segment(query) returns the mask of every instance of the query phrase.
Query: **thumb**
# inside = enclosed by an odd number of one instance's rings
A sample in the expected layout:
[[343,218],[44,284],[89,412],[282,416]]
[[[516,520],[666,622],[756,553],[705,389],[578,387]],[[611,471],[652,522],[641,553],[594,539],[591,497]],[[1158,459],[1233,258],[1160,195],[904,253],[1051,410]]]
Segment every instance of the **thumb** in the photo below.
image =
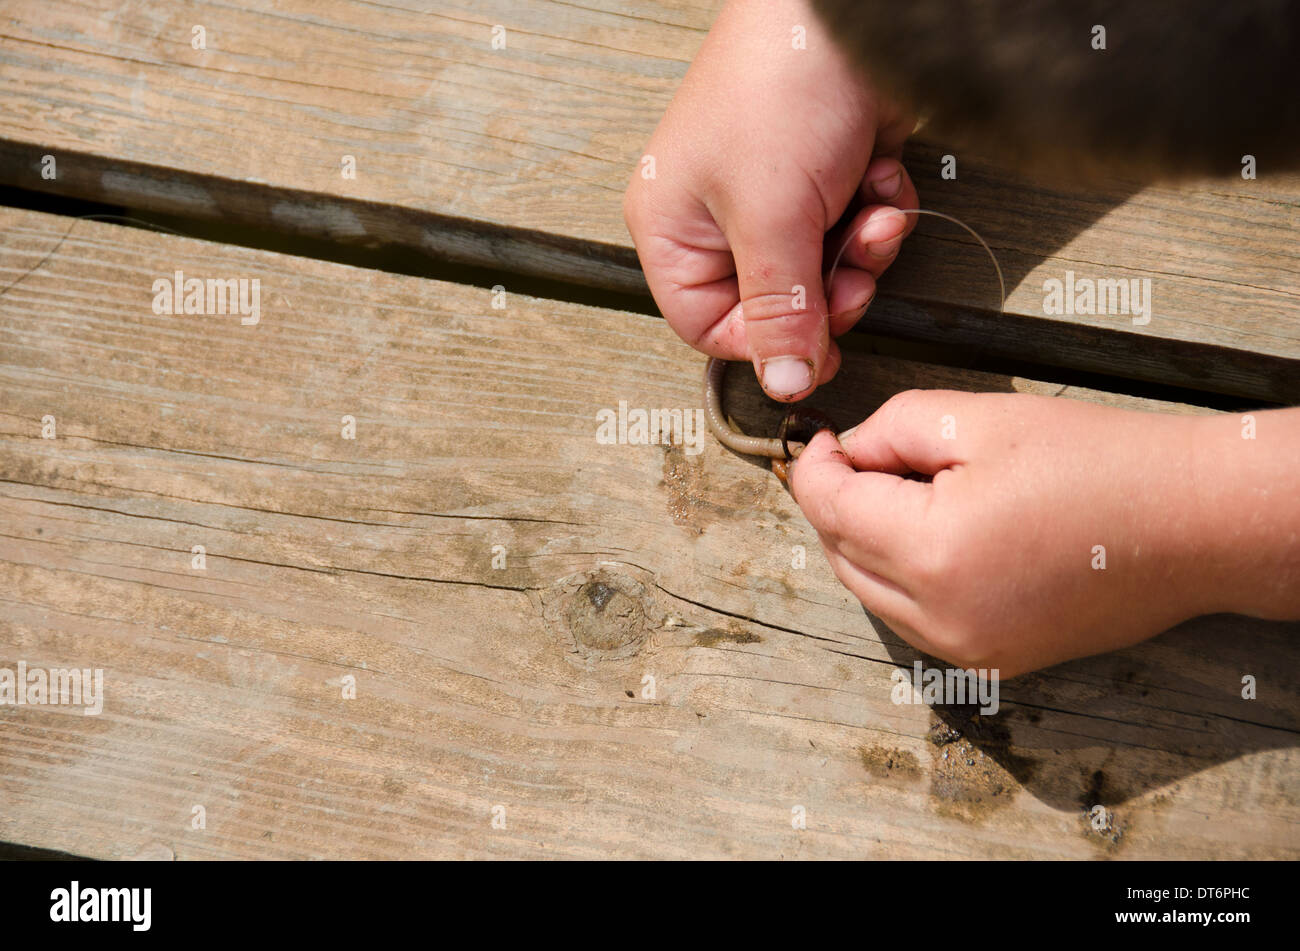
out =
[[838,437],[842,450],[857,469],[904,475],[918,473],[930,476],[965,460],[967,448],[966,430],[975,425],[972,419],[978,412],[978,396],[964,392],[935,390],[911,390],[894,395],[866,420]]
[[810,216],[797,212],[787,216],[766,216],[759,222],[744,220],[727,237],[735,260],[741,308],[750,356],[765,392],[774,399],[789,403],[807,396],[822,377],[830,352],[827,306],[821,275],[824,233]]

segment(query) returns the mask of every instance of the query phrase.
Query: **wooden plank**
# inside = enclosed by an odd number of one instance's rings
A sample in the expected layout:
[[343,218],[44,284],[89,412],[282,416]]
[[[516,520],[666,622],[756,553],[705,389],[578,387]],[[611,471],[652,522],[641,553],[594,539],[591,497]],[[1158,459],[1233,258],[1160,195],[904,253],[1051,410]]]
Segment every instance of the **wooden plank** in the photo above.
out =
[[[99,857],[743,856],[748,857],[1298,857],[1297,626],[1208,617],[1132,649],[1004,683],[999,714],[977,723],[964,711],[893,704],[890,675],[917,655],[869,618],[831,575],[800,512],[768,471],[707,441],[697,456],[679,446],[597,445],[595,417],[601,407],[698,407],[701,363],[658,319],[516,296],[494,310],[488,291],[85,222],[6,209],[0,220],[0,666],[103,668],[105,704],[97,717],[60,707],[0,706],[0,840]],[[825,407],[850,420],[911,385],[1027,391],[1187,413],[1198,410],[852,353]],[[187,276],[260,280],[261,319],[154,314],[152,282],[180,270]],[[752,389],[736,388],[733,413],[755,427],[775,412]],[[1085,810],[1098,803],[1113,811],[1114,831],[1094,833]],[[1260,677],[1259,700],[1239,698],[1242,672]],[[619,625],[594,608],[618,598]],[[807,568],[792,568],[794,545],[807,548]],[[793,808],[806,809],[807,829],[792,829]],[[355,417],[355,439],[342,438],[342,416]],[[204,806],[206,828],[191,828],[194,806]],[[205,546],[205,567],[193,569],[193,546]]]
[[[625,291],[645,289],[620,213],[623,186],[712,18],[717,0],[593,0],[583,6],[546,0],[441,0],[436,10],[338,0],[249,0],[219,9],[173,4],[164,11],[106,0],[62,4],[14,0],[0,29],[0,182],[193,217],[223,219],[343,242],[416,248],[440,258]],[[979,249],[952,225],[925,219],[886,283],[870,324],[880,332],[967,344],[1001,355],[1283,402],[1300,402],[1300,255],[1293,238],[1300,221],[1300,178],[1263,169],[1259,181],[1228,180],[1143,189],[1125,181],[1094,189],[1031,182],[961,153],[955,182],[938,177],[943,147],[921,143],[907,157],[925,206],[960,216],[989,240],[1008,274],[1008,317],[999,317],[993,272]],[[1043,284],[1069,272],[1089,278],[1151,279],[1155,315],[1145,326],[1122,316],[1045,315]],[[49,153],[58,159],[58,179],[43,180],[40,160]],[[206,26],[207,49],[191,49],[192,26]],[[341,176],[342,156],[357,158],[356,179]],[[505,48],[492,49],[493,26],[505,27]]]

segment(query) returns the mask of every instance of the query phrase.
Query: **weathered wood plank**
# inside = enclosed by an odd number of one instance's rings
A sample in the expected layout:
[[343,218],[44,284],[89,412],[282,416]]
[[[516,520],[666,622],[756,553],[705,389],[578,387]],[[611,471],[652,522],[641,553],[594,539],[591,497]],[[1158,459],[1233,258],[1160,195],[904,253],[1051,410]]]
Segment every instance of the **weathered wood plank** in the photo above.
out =
[[[221,9],[172,4],[164,11],[107,0],[63,4],[15,0],[0,30],[0,182],[183,215],[230,220],[340,241],[419,248],[437,257],[626,291],[645,290],[620,214],[623,185],[718,7],[716,0],[596,0],[584,6],[543,0],[441,0],[434,9],[362,3],[247,0]],[[1285,402],[1300,401],[1300,265],[1294,235],[1300,222],[1300,178],[1262,169],[1259,181],[1231,180],[1145,189],[1120,181],[1098,190],[1029,182],[962,153],[955,182],[938,177],[942,147],[918,145],[907,158],[926,206],[958,215],[990,240],[1009,276],[1009,319],[996,317],[996,283],[982,252],[953,226],[925,219],[886,283],[871,324],[885,333],[966,343],[999,354]],[[1155,315],[1138,327],[1126,316],[1046,316],[1042,283],[1071,271],[1089,278],[1151,279]],[[58,179],[41,178],[41,158],[50,153],[58,161]],[[191,48],[193,26],[205,26],[207,49]],[[340,173],[344,155],[357,159],[355,180]],[[493,26],[505,27],[505,48],[493,49]]]
[[[891,703],[891,672],[916,656],[837,585],[798,509],[767,471],[708,442],[697,456],[677,447],[596,444],[599,407],[697,407],[700,361],[658,319],[513,296],[495,310],[487,291],[91,223],[70,224],[67,219],[5,210],[0,230],[0,666],[104,668],[104,712],[92,717],[58,707],[0,706],[0,839],[101,857],[778,856],[1294,857],[1299,856],[1297,626],[1210,617],[1119,654],[1073,663],[1003,685],[1001,712],[975,726],[962,712]],[[1059,387],[854,354],[824,405],[846,420],[864,414],[897,390],[914,385],[1055,392]],[[245,326],[234,316],[156,316],[151,284],[179,269],[189,276],[260,279],[261,322]],[[755,425],[773,413],[752,390],[737,390],[734,413]],[[644,592],[609,609],[646,624],[600,625],[616,585]],[[575,598],[560,580],[600,571],[610,587]],[[1116,833],[1093,833],[1084,810],[1099,803],[1113,810]],[[1188,413],[1194,410],[1069,389],[1060,394]],[[1259,701],[1239,699],[1241,674],[1260,677]],[[341,438],[342,416],[356,417],[356,439]],[[807,568],[792,568],[793,545],[807,547]],[[194,805],[206,808],[206,829],[190,828]],[[807,830],[792,829],[793,807],[806,809]],[[343,677],[356,678],[356,700],[342,699]],[[206,548],[206,568],[192,569],[194,545]],[[41,438],[43,417],[54,416],[56,439]],[[967,738],[935,745],[948,726]]]

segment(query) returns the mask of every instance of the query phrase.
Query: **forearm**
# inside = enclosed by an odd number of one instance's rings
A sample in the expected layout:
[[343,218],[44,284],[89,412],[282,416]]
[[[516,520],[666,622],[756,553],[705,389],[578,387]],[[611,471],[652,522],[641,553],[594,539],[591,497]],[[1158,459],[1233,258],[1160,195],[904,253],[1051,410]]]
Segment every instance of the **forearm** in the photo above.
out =
[[1194,487],[1199,524],[1193,529],[1205,554],[1206,581],[1213,597],[1212,609],[1277,620],[1300,618],[1300,408],[1240,414],[1227,414],[1195,419]]

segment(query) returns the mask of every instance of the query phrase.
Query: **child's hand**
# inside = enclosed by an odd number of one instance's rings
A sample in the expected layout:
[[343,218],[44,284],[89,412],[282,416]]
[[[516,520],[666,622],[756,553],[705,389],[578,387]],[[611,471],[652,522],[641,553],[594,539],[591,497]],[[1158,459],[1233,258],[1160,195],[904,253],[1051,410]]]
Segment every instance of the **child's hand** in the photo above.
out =
[[[896,396],[838,442],[830,433],[819,434],[798,459],[791,474],[791,491],[819,535],[837,577],[869,608],[917,648],[964,667],[999,668],[1003,678],[1072,658],[1127,646],[1200,614],[1231,611],[1284,619],[1300,612],[1300,410],[1277,411],[1250,416],[1167,416],[1027,395],[913,391]],[[934,477],[930,483],[901,478],[908,472]]]
[[[752,361],[769,395],[788,402],[802,397],[835,374],[840,356],[829,336],[843,334],[860,318],[875,291],[875,280],[892,261],[915,219],[893,209],[918,207],[915,189],[897,159],[914,122],[878,96],[844,60],[804,0],[732,0],[718,18],[651,141],[625,198],[625,216],[653,295],[668,322],[685,341],[710,356]],[[826,235],[848,208],[858,209],[848,228],[871,224],[841,261],[827,302],[822,280],[849,229]],[[806,48],[796,48],[801,30],[806,31]]]

